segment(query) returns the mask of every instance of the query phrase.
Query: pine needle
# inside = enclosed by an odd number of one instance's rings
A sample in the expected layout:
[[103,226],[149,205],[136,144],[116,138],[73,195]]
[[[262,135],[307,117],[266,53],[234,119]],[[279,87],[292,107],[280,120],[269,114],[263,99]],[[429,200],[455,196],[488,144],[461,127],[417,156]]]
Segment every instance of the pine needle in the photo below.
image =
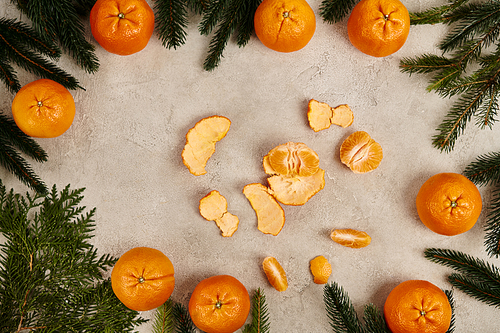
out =
[[169,298],[164,304],[156,309],[155,314],[153,325],[153,333],[172,333],[174,329],[175,325],[173,314],[173,301]]
[[348,332],[351,333],[363,333],[364,331],[348,295],[341,286],[334,282],[333,283],[324,285],[324,300],[326,307],[327,315],[330,321],[333,332],[340,333]]
[[270,327],[268,311],[265,295],[262,290],[259,287],[254,293],[252,300],[252,322],[244,327],[243,333],[270,333]]

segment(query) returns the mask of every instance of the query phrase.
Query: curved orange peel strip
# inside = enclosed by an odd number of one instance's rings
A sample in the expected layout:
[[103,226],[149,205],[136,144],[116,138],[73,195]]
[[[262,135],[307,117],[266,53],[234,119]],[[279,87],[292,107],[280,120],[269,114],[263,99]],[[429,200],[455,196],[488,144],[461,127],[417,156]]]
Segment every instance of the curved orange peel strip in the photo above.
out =
[[305,204],[308,200],[321,190],[324,188],[325,182],[324,176],[326,171],[319,169],[317,173],[308,177],[288,177],[277,175],[268,178],[267,180],[273,195],[276,199],[283,204],[288,205],[297,206]]
[[326,103],[316,101],[318,100],[311,99],[308,104],[308,110],[307,114],[310,127],[316,132],[329,128],[331,124],[334,124],[345,128],[349,126],[353,123],[354,118],[354,114],[350,108],[347,104],[343,104],[336,107],[331,107]]
[[202,119],[192,128],[186,133],[186,143],[182,153],[182,158],[183,162],[192,174],[198,176],[206,173],[205,167],[209,159],[215,151],[215,144],[226,136],[231,124],[229,119],[225,117],[216,115]]
[[285,220],[285,216],[283,208],[279,204],[273,196],[269,193],[269,189],[263,185],[258,183],[253,183],[245,186],[243,192],[246,197],[249,201],[257,216],[258,230],[266,234],[270,234],[277,236],[284,226]]
[[270,283],[276,290],[280,292],[285,291],[288,287],[288,283],[285,271],[275,257],[266,257],[263,261],[262,266],[267,278]]
[[328,261],[324,256],[321,255],[316,257],[310,261],[310,269],[314,279],[314,283],[319,284],[326,284],[329,278],[332,273],[332,269],[331,265]]
[[341,245],[352,248],[362,248],[368,246],[371,242],[371,238],[366,232],[347,228],[349,229],[332,229],[330,236],[332,240]]
[[200,200],[199,205],[199,209],[200,213],[206,220],[211,221],[215,221],[221,232],[223,237],[231,237],[237,229],[239,224],[239,220],[238,217],[228,212],[227,211],[227,201],[218,191],[214,190],[208,194]]
[[354,173],[366,173],[375,170],[380,164],[383,157],[383,153],[381,145],[373,140],[368,133],[362,131],[358,131],[353,133],[347,138],[343,142],[340,149],[340,154],[341,162],[349,167]]

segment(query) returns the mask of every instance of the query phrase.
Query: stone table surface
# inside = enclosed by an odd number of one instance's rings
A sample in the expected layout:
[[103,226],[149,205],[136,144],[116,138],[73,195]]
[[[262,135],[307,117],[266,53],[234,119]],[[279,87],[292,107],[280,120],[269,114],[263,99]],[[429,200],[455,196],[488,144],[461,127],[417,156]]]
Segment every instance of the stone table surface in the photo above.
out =
[[[254,35],[245,47],[239,48],[233,38],[229,41],[220,64],[213,72],[202,69],[212,36],[203,36],[197,31],[201,16],[190,14],[185,45],[174,50],[165,48],[155,34],[143,51],[129,56],[117,56],[102,49],[93,38],[87,23],[88,40],[95,45],[101,68],[94,74],[86,74],[66,53],[57,64],[76,77],[85,89],[72,91],[77,107],[76,117],[70,129],[60,137],[37,140],[50,157],[46,163],[32,163],[33,168],[49,186],[85,188],[83,205],[96,208],[96,226],[92,242],[101,254],[108,253],[117,257],[133,247],[146,246],[157,248],[166,254],[174,264],[176,285],[171,299],[186,305],[196,284],[211,275],[228,274],[240,280],[250,292],[262,287],[267,299],[272,332],[331,332],[323,300],[323,286],[313,283],[308,261],[319,255],[325,256],[334,267],[329,282],[336,282],[346,290],[360,316],[365,305],[372,303],[381,309],[390,290],[405,279],[426,279],[443,289],[452,289],[446,278],[453,271],[424,259],[423,252],[428,247],[455,249],[500,266],[498,259],[488,257],[483,244],[486,207],[475,227],[466,233],[451,237],[436,234],[420,223],[415,206],[416,193],[426,179],[439,172],[460,172],[479,155],[495,151],[500,147],[500,125],[481,130],[471,122],[451,153],[441,152],[432,146],[432,137],[456,99],[444,99],[426,89],[430,76],[405,74],[400,71],[399,60],[427,53],[441,54],[437,46],[450,29],[446,25],[412,26],[407,42],[397,53],[384,58],[374,58],[361,53],[350,44],[345,21],[334,24],[325,23],[319,16],[320,0],[311,0],[310,4],[317,16],[317,27],[314,37],[304,49],[293,53],[279,53],[266,48]],[[256,214],[241,191],[246,184],[257,182],[267,184],[261,158],[274,146],[290,141],[303,142],[319,154],[321,168],[325,170],[325,187],[303,206],[283,206],[287,222],[278,236],[266,235],[257,230]],[[210,115],[221,115],[231,119],[231,128],[207,164],[207,174],[200,176],[190,174],[181,159],[186,133],[199,120]],[[383,147],[384,157],[379,169],[367,174],[355,174],[340,162],[339,149],[343,140],[356,130],[367,131]],[[456,305],[456,332],[498,332],[500,325],[499,311],[456,290],[454,294]],[[309,127],[306,114],[308,101],[313,98],[334,106],[347,103],[354,112],[354,123],[348,129],[334,126],[317,133]],[[215,224],[202,219],[198,210],[199,199],[215,189],[228,199],[228,211],[240,217],[239,228],[231,238],[224,238]],[[329,233],[332,228],[352,228],[365,231],[372,237],[372,243],[364,249],[346,248],[331,241]],[[260,266],[265,256],[276,257],[288,275],[289,289],[281,293],[271,288]],[[26,19],[9,0],[0,0],[0,17]],[[0,169],[0,177],[6,186],[24,192],[30,190],[4,169]],[[421,11],[446,1],[419,0],[404,2],[410,11]],[[10,114],[10,106],[14,95],[1,87],[2,113]],[[22,85],[34,80],[36,76],[20,70],[18,74]],[[491,199],[491,188],[480,187],[485,207]],[[151,332],[151,322],[136,328],[142,333]],[[145,318],[153,319],[154,311],[140,313]]]

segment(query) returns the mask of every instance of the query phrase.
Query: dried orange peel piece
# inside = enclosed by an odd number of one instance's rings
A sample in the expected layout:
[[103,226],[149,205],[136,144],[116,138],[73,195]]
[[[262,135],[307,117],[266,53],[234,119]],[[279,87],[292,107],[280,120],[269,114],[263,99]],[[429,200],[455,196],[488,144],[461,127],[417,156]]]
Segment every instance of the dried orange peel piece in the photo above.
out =
[[383,153],[381,145],[373,140],[367,132],[362,131],[358,131],[353,133],[347,138],[343,142],[340,149],[340,156],[341,162],[348,166],[354,173],[366,173],[375,170],[380,164],[383,157]]
[[221,232],[223,237],[231,237],[237,229],[239,224],[239,220],[238,217],[232,214],[227,211],[227,201],[218,191],[214,190],[208,194],[200,200],[199,205],[199,209],[200,213],[206,220],[211,221],[215,221]]
[[285,215],[283,209],[276,200],[269,192],[269,189],[263,185],[258,183],[254,183],[244,186],[243,193],[249,201],[257,216],[258,225],[257,229],[266,234],[270,234],[277,236],[284,226],[285,220]]
[[270,193],[281,203],[287,205],[303,205],[313,196],[325,186],[324,171],[319,166],[319,158],[316,152],[303,143],[288,142],[274,148],[264,157],[263,162],[264,171],[269,175],[268,182],[270,189]]
[[328,261],[324,256],[321,255],[316,257],[310,261],[310,269],[314,279],[314,283],[319,284],[326,284],[329,278],[332,273],[332,269],[331,265]]
[[267,278],[270,283],[276,290],[280,292],[285,291],[288,287],[288,283],[286,274],[284,270],[276,258],[272,257],[266,257],[263,261],[262,266]]
[[332,240],[341,245],[352,248],[362,248],[368,246],[371,242],[371,238],[366,232],[348,228],[346,229],[332,229],[330,236]]
[[228,118],[221,116],[212,116],[203,119],[196,123],[194,127],[189,130],[186,135],[186,143],[182,153],[182,158],[183,162],[192,174],[198,176],[206,173],[205,167],[209,159],[215,151],[215,144],[226,136],[231,124]]
[[353,123],[354,118],[354,114],[350,108],[347,104],[343,104],[336,107],[331,107],[326,103],[311,99],[308,104],[308,110],[307,114],[310,127],[316,132],[329,128],[331,124],[337,125],[345,128],[349,126]]

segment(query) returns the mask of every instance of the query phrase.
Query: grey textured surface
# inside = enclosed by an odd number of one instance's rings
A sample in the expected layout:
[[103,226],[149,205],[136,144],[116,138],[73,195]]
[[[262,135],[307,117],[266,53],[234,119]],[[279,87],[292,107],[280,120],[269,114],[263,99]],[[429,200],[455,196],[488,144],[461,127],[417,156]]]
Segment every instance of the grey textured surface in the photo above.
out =
[[[226,49],[220,66],[210,73],[201,69],[210,40],[197,32],[198,16],[190,16],[187,43],[176,50],[165,49],[155,35],[144,50],[134,55],[123,57],[108,53],[97,45],[89,32],[88,39],[96,45],[101,67],[95,75],[86,74],[66,55],[58,64],[74,75],[85,89],[72,92],[76,102],[77,114],[71,129],[58,138],[37,140],[50,156],[48,162],[32,166],[48,185],[86,187],[84,205],[97,208],[94,243],[100,252],[118,256],[134,246],[151,246],[163,251],[174,263],[176,282],[173,299],[187,305],[191,291],[201,279],[218,274],[230,274],[237,278],[251,291],[261,286],[267,297],[272,332],[331,332],[324,307],[322,286],[314,284],[309,269],[309,260],[323,254],[333,266],[332,278],[346,289],[360,315],[365,304],[373,303],[381,308],[390,289],[406,279],[425,279],[444,289],[451,289],[445,278],[450,270],[430,262],[423,257],[425,247],[439,247],[459,250],[499,265],[498,259],[487,258],[483,244],[484,212],[476,226],[464,235],[449,237],[434,234],[419,221],[414,203],[419,187],[431,175],[441,172],[460,172],[479,155],[497,150],[500,146],[500,125],[482,131],[471,123],[451,154],[441,153],[431,145],[431,137],[454,101],[426,92],[429,76],[402,74],[398,67],[400,59],[428,52],[439,53],[435,47],[448,30],[444,25],[412,27],[406,44],[396,54],[380,59],[367,56],[354,49],[347,38],[346,21],[333,25],[323,22],[319,16],[319,0],[309,2],[317,15],[317,30],[311,42],[299,52],[284,54],[266,49],[254,35],[246,47],[239,49],[232,39]],[[320,166],[326,171],[326,187],[303,206],[293,207],[285,206],[286,224],[278,236],[263,235],[256,227],[256,215],[241,190],[247,183],[265,182],[261,159],[272,147],[290,141],[304,142],[320,155]],[[206,175],[197,177],[190,174],[180,159],[186,133],[199,119],[216,114],[228,117],[233,122],[227,136],[217,144],[215,153],[208,162]],[[379,168],[372,173],[361,175],[353,173],[339,161],[339,148],[342,141],[355,130],[364,130],[383,146],[384,158]],[[456,291],[456,332],[498,332],[500,317],[497,310]],[[353,125],[345,129],[334,126],[317,134],[309,128],[306,115],[307,101],[312,98],[335,105],[348,103],[356,116]],[[228,199],[228,211],[240,217],[240,226],[232,238],[223,238],[215,224],[204,220],[198,212],[198,201],[212,190],[217,190]],[[343,248],[328,238],[330,229],[347,227],[363,230],[372,236],[372,244],[364,249]],[[275,256],[288,274],[289,290],[279,293],[269,285],[260,265],[265,256]],[[0,16],[24,19],[8,0],[0,0]],[[0,177],[6,185],[22,192],[28,191],[12,175],[0,168]],[[423,0],[405,2],[410,11],[422,10],[445,2]],[[9,114],[13,95],[1,87],[2,111]],[[20,70],[20,81],[25,84],[37,78]],[[489,188],[480,188],[485,204],[489,202]],[[139,332],[151,332],[151,327],[147,324],[137,328]],[[141,313],[146,318],[152,318],[153,311]]]

